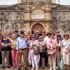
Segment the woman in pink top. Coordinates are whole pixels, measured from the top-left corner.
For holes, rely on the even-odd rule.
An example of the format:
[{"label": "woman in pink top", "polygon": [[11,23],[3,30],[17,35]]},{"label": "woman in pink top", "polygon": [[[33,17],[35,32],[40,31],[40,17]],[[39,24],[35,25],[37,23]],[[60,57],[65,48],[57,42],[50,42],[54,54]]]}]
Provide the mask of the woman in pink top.
[{"label": "woman in pink top", "polygon": [[57,40],[54,33],[52,33],[50,38],[49,39],[47,43],[47,49],[49,60],[50,70],[53,70],[51,69],[56,70],[56,52],[57,44]]}]

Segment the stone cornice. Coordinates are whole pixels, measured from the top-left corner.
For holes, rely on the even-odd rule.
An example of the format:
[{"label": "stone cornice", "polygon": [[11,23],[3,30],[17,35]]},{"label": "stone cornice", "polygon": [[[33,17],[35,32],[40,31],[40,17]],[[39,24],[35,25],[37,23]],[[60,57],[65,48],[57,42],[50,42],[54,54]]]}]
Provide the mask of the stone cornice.
[{"label": "stone cornice", "polygon": [[57,8],[61,7],[66,8],[70,8],[70,5],[63,5],[52,3],[51,3],[47,2],[49,3],[37,2],[36,3],[30,2],[31,3],[27,2],[26,3],[22,3],[11,5],[0,5],[0,9],[4,9],[2,8],[6,9],[10,9],[16,7],[22,7],[28,5],[34,6],[35,4],[35,6],[38,5],[42,6],[43,5],[51,5],[53,7]]},{"label": "stone cornice", "polygon": [[57,10],[52,10],[52,12],[70,12],[70,10],[65,10],[67,9],[63,10],[61,10],[55,9]]},{"label": "stone cornice", "polygon": [[25,20],[22,22],[52,22],[52,20]]},{"label": "stone cornice", "polygon": [[[51,3],[45,3],[41,2],[37,3],[31,3],[33,2],[29,3],[22,3],[11,5],[6,6],[4,5],[0,5],[0,11],[9,12],[19,12],[19,11],[27,13],[31,13],[31,12],[33,9],[32,7],[36,7],[34,9],[37,9],[38,8],[44,10],[45,12],[51,12],[51,10],[53,11],[64,12],[69,12],[70,10],[70,5],[66,5],[68,6],[64,5],[57,4]],[[46,10],[46,7],[52,8],[51,9],[50,11],[48,10]],[[45,9],[42,8],[43,6],[44,8]]]},{"label": "stone cornice", "polygon": [[22,10],[23,11],[19,10],[0,10],[0,12],[25,12]]}]

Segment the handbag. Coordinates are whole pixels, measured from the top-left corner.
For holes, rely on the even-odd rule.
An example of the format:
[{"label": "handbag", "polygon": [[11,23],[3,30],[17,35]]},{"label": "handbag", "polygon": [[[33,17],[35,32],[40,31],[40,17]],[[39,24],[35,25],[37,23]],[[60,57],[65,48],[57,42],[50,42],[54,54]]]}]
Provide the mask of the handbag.
[{"label": "handbag", "polygon": [[64,68],[64,63],[62,57],[59,63],[59,66],[61,70]]},{"label": "handbag", "polygon": [[34,45],[33,46],[33,53],[36,55],[40,54],[39,53],[39,47],[38,47]]}]

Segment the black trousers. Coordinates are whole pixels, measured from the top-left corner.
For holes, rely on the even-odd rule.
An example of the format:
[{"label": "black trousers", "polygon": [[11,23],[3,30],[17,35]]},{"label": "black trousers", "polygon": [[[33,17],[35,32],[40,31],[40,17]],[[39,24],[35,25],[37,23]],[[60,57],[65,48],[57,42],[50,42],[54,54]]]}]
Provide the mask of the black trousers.
[{"label": "black trousers", "polygon": [[9,62],[12,67],[12,57],[11,52],[10,50],[9,57]]},{"label": "black trousers", "polygon": [[2,55],[0,51],[0,64],[2,64]]},{"label": "black trousers", "polygon": [[48,65],[48,55],[49,54],[45,53],[45,64]]},{"label": "black trousers", "polygon": [[[48,66],[48,55],[45,51],[44,55],[45,61],[45,65]],[[40,67],[41,65],[41,57],[40,59]]]}]

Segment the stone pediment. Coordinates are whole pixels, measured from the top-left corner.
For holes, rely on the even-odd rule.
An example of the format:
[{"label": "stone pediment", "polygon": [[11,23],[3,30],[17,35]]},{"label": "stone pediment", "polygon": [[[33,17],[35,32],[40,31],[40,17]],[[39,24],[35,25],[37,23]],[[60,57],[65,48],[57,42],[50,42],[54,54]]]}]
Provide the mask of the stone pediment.
[{"label": "stone pediment", "polygon": [[52,2],[52,0],[21,0],[21,2],[27,3],[27,2],[31,3],[31,2],[35,3],[36,2],[47,2],[45,3],[49,2]]},{"label": "stone pediment", "polygon": [[47,3],[37,2],[35,3],[22,3],[11,5],[0,5],[0,10],[11,10],[15,11],[20,10],[26,12],[30,12],[35,6],[35,8],[39,8],[39,9],[44,6],[48,5],[52,5],[52,3],[48,3],[47,1]]},{"label": "stone pediment", "polygon": [[70,7],[58,5],[57,8],[57,10],[68,10],[69,8]]},{"label": "stone pediment", "polygon": [[0,10],[24,10],[24,4],[16,4],[14,5],[0,5]]},{"label": "stone pediment", "polygon": [[68,10],[66,11],[70,10],[70,5],[65,5],[55,4],[54,6],[54,3],[52,9],[55,10],[60,10],[58,11],[63,10]]},{"label": "stone pediment", "polygon": [[17,10],[15,11],[19,10],[30,11],[31,10],[33,6],[37,8],[41,8],[39,7],[46,5],[50,5],[53,10],[70,10],[70,5],[63,5],[51,3],[46,2],[48,3],[37,2],[33,3],[29,2],[31,3],[28,2],[26,3],[21,3],[13,5],[0,5],[0,10]]}]

